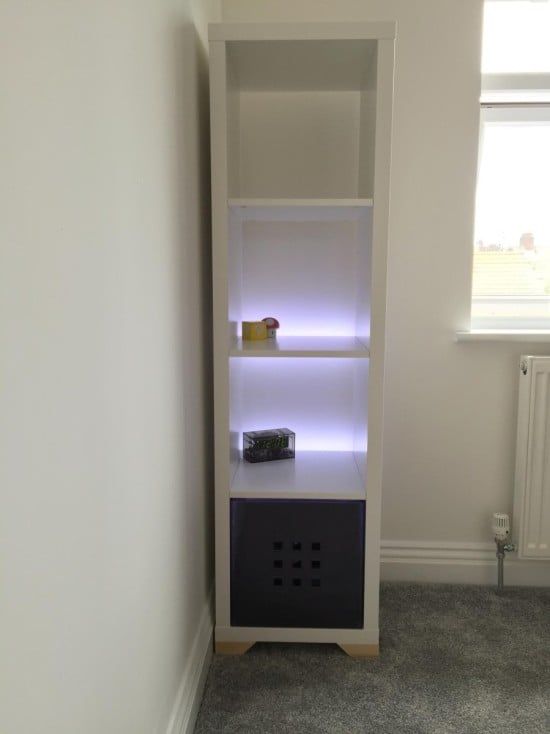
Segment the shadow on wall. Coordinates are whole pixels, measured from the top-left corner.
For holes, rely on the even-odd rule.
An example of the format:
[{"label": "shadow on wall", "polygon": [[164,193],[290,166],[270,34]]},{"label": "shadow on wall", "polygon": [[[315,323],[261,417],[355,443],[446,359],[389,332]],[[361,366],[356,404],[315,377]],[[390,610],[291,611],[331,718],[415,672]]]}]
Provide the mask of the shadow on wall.
[{"label": "shadow on wall", "polygon": [[182,366],[183,403],[182,410],[184,445],[181,449],[184,483],[185,536],[195,534],[201,522],[204,528],[204,566],[196,568],[196,559],[189,559],[189,549],[183,537],[183,550],[190,573],[189,578],[210,589],[213,576],[213,485],[214,481],[213,460],[212,317],[209,93],[208,55],[197,30],[192,23],[186,23],[175,30],[171,40],[175,119],[175,147],[173,151],[174,200],[172,208],[175,214],[179,246],[174,265],[178,270],[178,299],[184,333],[173,335],[181,351],[178,361]]}]

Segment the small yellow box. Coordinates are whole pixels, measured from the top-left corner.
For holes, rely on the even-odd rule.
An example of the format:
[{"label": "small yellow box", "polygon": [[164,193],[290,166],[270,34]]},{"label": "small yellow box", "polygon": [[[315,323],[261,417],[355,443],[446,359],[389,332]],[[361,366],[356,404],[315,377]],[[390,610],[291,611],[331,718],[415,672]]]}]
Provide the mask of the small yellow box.
[{"label": "small yellow box", "polygon": [[242,340],[263,340],[267,339],[267,328],[265,323],[261,321],[254,322],[242,321]]}]

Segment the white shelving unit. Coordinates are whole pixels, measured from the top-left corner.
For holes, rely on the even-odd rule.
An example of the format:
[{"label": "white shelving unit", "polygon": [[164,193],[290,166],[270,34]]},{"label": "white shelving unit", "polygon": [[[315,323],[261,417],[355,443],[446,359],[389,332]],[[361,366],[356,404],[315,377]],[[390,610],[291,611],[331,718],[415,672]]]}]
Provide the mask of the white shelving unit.
[{"label": "white shelving unit", "polygon": [[[395,26],[391,23],[215,24],[210,27],[213,221],[216,533],[216,650],[240,654],[257,640],[337,642],[350,654],[378,654],[378,606],[387,228],[389,205],[390,140]],[[286,590],[282,576],[273,577],[279,596],[273,599],[282,623],[265,624],[261,611],[246,624],[239,623],[239,594],[245,593],[249,605],[261,604],[246,582],[236,539],[254,528],[237,526],[237,508],[259,508],[258,503],[301,513],[301,527],[292,519],[292,532],[308,537],[307,518],[324,505],[356,512],[360,521],[353,532],[355,547],[361,547],[361,573],[354,577],[352,593],[360,595],[360,620],[354,624],[320,623],[319,619],[338,620],[338,610],[317,613],[334,595],[320,579],[302,575],[292,579],[297,597]],[[242,459],[242,432],[284,426],[296,432],[296,459],[250,465]],[[273,315],[282,323],[277,340],[244,343],[239,332],[242,320],[256,320]],[[331,550],[331,529],[325,527],[323,564],[337,566],[337,550]],[[307,601],[312,594],[316,594],[309,625]],[[305,553],[306,540],[290,544]],[[262,560],[267,548],[258,548],[258,565]],[[288,562],[274,559],[276,569]]]}]

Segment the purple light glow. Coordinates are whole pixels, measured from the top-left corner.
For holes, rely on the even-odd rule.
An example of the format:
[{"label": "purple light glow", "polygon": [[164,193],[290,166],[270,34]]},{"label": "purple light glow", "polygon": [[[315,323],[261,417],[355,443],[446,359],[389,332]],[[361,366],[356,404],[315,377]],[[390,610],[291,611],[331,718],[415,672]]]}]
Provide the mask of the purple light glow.
[{"label": "purple light glow", "polygon": [[231,404],[240,406],[240,410],[232,411],[241,417],[232,419],[232,429],[239,432],[281,427],[288,427],[296,433],[296,451],[343,451],[366,450],[366,400],[359,396],[356,384],[366,385],[368,370],[368,360],[325,358],[260,358],[231,360],[231,371],[240,370],[239,378],[232,380]]},{"label": "purple light glow", "polygon": [[356,336],[359,324],[365,321],[359,301],[359,284],[363,292],[368,286],[368,271],[365,255],[360,253],[356,223],[352,221],[304,222],[281,221],[245,222],[242,232],[242,277],[239,281],[241,296],[242,320],[258,320],[268,315],[276,317],[280,323],[279,336]]}]

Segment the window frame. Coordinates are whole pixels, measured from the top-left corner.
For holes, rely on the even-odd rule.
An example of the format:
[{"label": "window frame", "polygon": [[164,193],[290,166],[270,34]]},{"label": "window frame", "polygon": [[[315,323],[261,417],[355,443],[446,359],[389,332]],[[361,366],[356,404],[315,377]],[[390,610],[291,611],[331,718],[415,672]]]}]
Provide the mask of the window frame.
[{"label": "window frame", "polygon": [[[533,122],[550,123],[550,73],[522,73],[482,74],[480,106],[480,116],[478,166],[476,184],[476,192],[482,158],[483,142],[486,125],[492,122],[512,124],[516,123]],[[550,297],[512,296],[505,297],[493,296],[473,296],[473,257],[474,249],[472,245],[472,282],[470,312],[470,328],[472,332],[490,330],[508,330],[516,332],[543,331],[548,330],[550,336]],[[492,302],[514,302],[525,304],[542,298],[549,303],[549,316],[542,318],[527,318],[519,315],[507,318],[481,317],[474,317],[474,308],[476,304]]]}]

